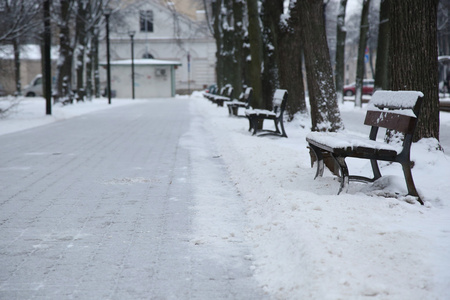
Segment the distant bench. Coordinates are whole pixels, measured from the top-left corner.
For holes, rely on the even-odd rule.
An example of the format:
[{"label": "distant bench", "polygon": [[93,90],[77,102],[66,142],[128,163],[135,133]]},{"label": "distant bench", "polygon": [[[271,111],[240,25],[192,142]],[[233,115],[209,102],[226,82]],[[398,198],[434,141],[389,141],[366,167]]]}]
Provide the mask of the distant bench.
[{"label": "distant bench", "polygon": [[[288,94],[287,90],[277,89],[274,94],[272,101],[272,110],[256,109],[247,109],[245,113],[249,121],[249,131],[253,129],[253,135],[257,134],[258,131],[266,132],[263,135],[269,134],[283,137],[287,137],[284,127],[283,122],[283,114],[285,110]],[[275,130],[264,130],[262,127],[264,120],[273,120],[274,122]],[[259,124],[262,126],[259,129]],[[258,122],[262,122],[261,124]]]},{"label": "distant bench", "polygon": [[238,116],[238,112],[239,108],[249,108],[250,106],[253,90],[251,87],[247,87],[244,92],[240,95],[239,99],[235,99],[228,103],[227,104],[228,110],[230,115]]},{"label": "distant bench", "polygon": [[[331,155],[337,164],[341,175],[341,184],[338,194],[343,190],[347,190],[349,180],[368,182],[373,182],[382,176],[377,163],[378,160],[401,163],[409,195],[417,197],[419,203],[424,204],[417,192],[411,172],[410,149],[419,114],[423,96],[422,92],[410,91],[377,91],[373,95],[369,104],[364,124],[371,126],[370,134],[368,139],[357,136],[340,133],[320,132],[310,132],[306,138],[310,148],[314,153],[317,159],[317,171],[315,177],[323,175],[324,167],[323,159],[326,154]],[[370,159],[374,178],[350,175],[345,160],[346,156],[365,159]],[[404,133],[402,145],[397,146],[376,140],[379,127]]]}]

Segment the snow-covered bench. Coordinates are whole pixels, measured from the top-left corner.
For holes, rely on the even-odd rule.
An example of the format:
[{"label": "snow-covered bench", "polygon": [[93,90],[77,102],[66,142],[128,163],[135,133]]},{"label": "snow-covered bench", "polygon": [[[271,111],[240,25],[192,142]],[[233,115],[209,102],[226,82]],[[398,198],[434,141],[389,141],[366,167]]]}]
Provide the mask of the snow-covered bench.
[{"label": "snow-covered bench", "polygon": [[217,96],[217,86],[213,86],[208,92],[203,93],[203,95],[206,99],[211,100],[216,94]]},{"label": "snow-covered bench", "polygon": [[226,85],[223,89],[222,87],[221,93],[220,95],[216,95],[212,97],[211,101],[219,106],[223,106],[224,102],[227,101],[231,101],[232,99],[233,91],[233,87],[230,85]]},{"label": "snow-covered bench", "polygon": [[244,92],[240,95],[239,99],[235,99],[228,103],[227,104],[228,110],[230,115],[238,116],[238,111],[240,107],[247,108],[249,108],[250,103],[253,92],[253,90],[251,87],[247,87]]},{"label": "snow-covered bench", "polygon": [[[312,132],[307,135],[306,139],[317,159],[317,171],[315,177],[323,175],[324,168],[323,155],[327,153],[333,157],[339,168],[341,179],[341,184],[338,194],[343,190],[347,189],[349,180],[368,182],[373,182],[382,176],[378,167],[377,160],[401,163],[409,195],[415,196],[422,205],[423,203],[415,187],[411,171],[410,150],[414,133],[419,115],[423,94],[415,91],[377,91],[373,95],[369,104],[364,124],[371,126],[370,134],[368,139],[357,136],[341,133],[319,132]],[[372,169],[374,178],[350,175],[345,161],[345,157],[353,157],[371,160]],[[403,142],[396,145],[376,140],[379,127],[404,133]]]},{"label": "snow-covered bench", "polygon": [[[265,134],[277,135],[283,137],[287,137],[284,127],[283,122],[283,115],[286,105],[288,94],[287,90],[277,89],[274,94],[272,102],[272,110],[254,109],[248,109],[244,112],[249,121],[249,131],[253,130],[253,136],[259,131],[267,132]],[[275,130],[263,130],[262,127],[263,123],[265,119],[274,120]],[[261,122],[260,130],[258,125]],[[278,126],[279,124],[281,128],[281,132]]]}]

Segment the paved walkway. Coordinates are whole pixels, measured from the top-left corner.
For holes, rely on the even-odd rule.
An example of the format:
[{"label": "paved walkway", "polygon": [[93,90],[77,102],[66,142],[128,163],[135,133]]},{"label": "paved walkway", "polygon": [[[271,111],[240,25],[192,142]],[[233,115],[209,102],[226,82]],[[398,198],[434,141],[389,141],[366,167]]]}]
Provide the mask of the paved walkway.
[{"label": "paved walkway", "polygon": [[[246,224],[239,198],[227,178],[221,158],[214,157],[214,146],[207,136],[202,137],[202,149],[193,150],[199,143],[190,143],[189,127],[192,117],[187,99],[166,99],[107,110],[0,137],[0,299],[260,299],[264,296],[252,277],[250,253],[242,232]],[[209,182],[202,182],[210,190],[214,189],[222,204],[228,201],[234,217],[220,220],[236,230],[229,239],[215,232],[217,226],[207,226],[208,218],[208,193],[202,193],[200,181],[209,179],[199,175],[197,168],[206,163],[210,169]]]}]

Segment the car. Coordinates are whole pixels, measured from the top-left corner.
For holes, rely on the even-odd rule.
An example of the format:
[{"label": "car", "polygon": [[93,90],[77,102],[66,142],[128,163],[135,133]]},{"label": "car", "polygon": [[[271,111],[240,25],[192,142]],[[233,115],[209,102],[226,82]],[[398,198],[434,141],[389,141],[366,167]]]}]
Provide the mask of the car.
[{"label": "car", "polygon": [[214,93],[216,91],[217,87],[217,85],[215,84],[213,84],[211,85],[205,89],[205,92],[208,93]]},{"label": "car", "polygon": [[[365,95],[372,95],[374,91],[374,79],[364,79],[363,81],[362,94]],[[344,86],[343,92],[344,96],[352,96],[356,94],[356,83],[354,82],[352,83]]]},{"label": "car", "polygon": [[27,96],[25,97],[30,97],[43,96],[42,76],[43,75],[39,74],[35,76],[35,77],[30,83],[30,84],[24,87],[23,91],[23,95]]}]

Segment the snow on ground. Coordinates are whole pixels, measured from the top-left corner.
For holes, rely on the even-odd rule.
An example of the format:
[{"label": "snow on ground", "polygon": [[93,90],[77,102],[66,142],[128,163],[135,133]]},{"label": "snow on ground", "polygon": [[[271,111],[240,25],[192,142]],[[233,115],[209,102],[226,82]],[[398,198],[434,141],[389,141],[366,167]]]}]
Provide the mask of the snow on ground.
[{"label": "snow on ground", "polygon": [[[406,194],[406,189],[400,165],[380,163],[383,177],[374,184],[350,183],[349,192],[338,195],[339,181],[329,172],[314,181],[315,168],[311,168],[309,152],[306,147],[305,136],[309,132],[310,120],[300,118],[286,125],[288,139],[273,137],[254,137],[248,131],[248,120],[228,116],[227,108],[218,108],[196,93],[185,101],[191,101],[190,112],[194,118],[188,135],[204,134],[205,129],[212,135],[220,157],[225,161],[228,173],[247,208],[248,226],[245,230],[253,248],[249,258],[257,280],[267,293],[278,299],[447,299],[450,294],[450,187],[448,180],[450,173],[450,158],[436,149],[435,140],[424,140],[412,146],[412,158],[415,162],[413,173],[417,189],[425,202],[424,206],[396,194]],[[0,121],[0,135],[108,107],[104,99],[62,107],[54,105],[54,116],[43,116],[45,109],[43,99],[22,100],[10,115]],[[369,130],[361,124],[365,111],[348,102],[340,106],[347,132],[361,135]],[[370,166],[369,161],[356,159],[349,162],[350,173],[366,173]],[[113,106],[136,103],[140,100],[113,99]],[[441,122],[450,124],[448,113],[441,113]],[[207,190],[213,190],[215,186],[207,186]]]},{"label": "snow on ground", "polygon": [[112,105],[108,105],[108,99],[103,98],[85,102],[76,102],[72,105],[64,106],[60,104],[53,105],[51,115],[46,115],[46,109],[45,100],[40,97],[33,98],[15,97],[0,98],[0,111],[9,108],[2,116],[0,113],[0,135],[26,129],[66,119],[88,113],[96,111],[128,104],[133,103],[138,103],[144,100],[120,99],[112,99]]}]

